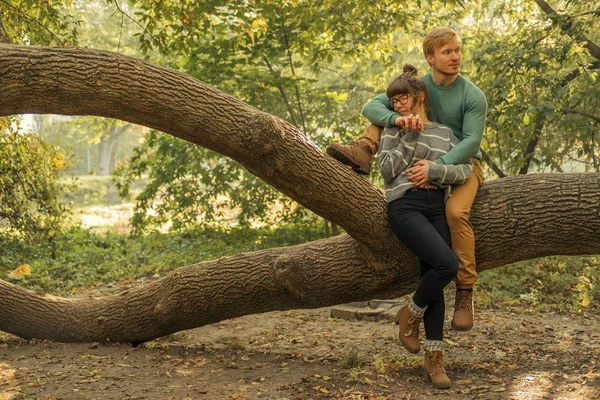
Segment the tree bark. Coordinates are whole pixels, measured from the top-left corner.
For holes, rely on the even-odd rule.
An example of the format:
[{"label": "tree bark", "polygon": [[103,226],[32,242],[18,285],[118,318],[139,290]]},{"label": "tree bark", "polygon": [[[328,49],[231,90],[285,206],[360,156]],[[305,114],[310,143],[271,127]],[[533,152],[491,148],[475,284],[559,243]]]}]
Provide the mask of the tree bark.
[{"label": "tree bark", "polygon": [[[211,149],[239,161],[251,172],[326,219],[343,227],[348,234],[296,246],[242,254],[178,269],[157,282],[112,296],[95,299],[69,299],[37,294],[0,280],[0,330],[26,338],[45,338],[66,342],[107,340],[138,343],[178,331],[248,314],[276,310],[319,307],[372,298],[390,298],[409,293],[418,281],[418,261],[393,236],[386,218],[386,201],[380,189],[325,155],[295,127],[249,106],[232,97],[181,73],[117,54],[74,48],[53,48],[0,45],[0,115],[27,113],[49,113],[69,115],[95,115],[119,119],[157,129]],[[481,188],[471,214],[476,235],[478,266],[480,271],[527,259],[554,254],[579,255],[600,253],[600,174],[532,174],[491,181]]]}]

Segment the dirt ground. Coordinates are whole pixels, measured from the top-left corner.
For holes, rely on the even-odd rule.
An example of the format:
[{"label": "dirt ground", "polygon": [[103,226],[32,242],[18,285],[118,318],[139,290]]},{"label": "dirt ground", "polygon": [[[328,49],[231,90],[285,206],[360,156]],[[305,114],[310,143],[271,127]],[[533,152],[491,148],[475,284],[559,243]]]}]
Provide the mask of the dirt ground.
[{"label": "dirt ground", "polygon": [[[475,329],[469,332],[446,331],[447,372],[453,381],[452,389],[435,390],[421,373],[422,355],[411,355],[398,345],[397,327],[388,321],[371,322],[329,319],[330,308],[268,313],[248,316],[175,334],[134,348],[126,344],[66,344],[43,341],[24,341],[9,335],[0,340],[0,399],[266,399],[289,400],[328,399],[521,399],[600,399],[600,316],[596,313],[576,317],[551,313],[534,313],[519,307],[478,310]],[[448,304],[454,304],[450,293]]]}]

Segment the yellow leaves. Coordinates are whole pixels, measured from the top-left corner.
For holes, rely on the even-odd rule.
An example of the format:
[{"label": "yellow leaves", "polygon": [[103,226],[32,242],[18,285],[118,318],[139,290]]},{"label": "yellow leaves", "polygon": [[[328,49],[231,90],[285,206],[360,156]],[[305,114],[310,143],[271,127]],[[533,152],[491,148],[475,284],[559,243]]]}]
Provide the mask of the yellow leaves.
[{"label": "yellow leaves", "polygon": [[525,114],[523,117],[523,122],[527,127],[530,123],[530,118],[529,114]]},{"label": "yellow leaves", "polygon": [[318,391],[322,393],[329,393],[329,389],[328,389],[324,387],[318,386],[316,386],[312,388],[313,390]]},{"label": "yellow leaves", "polygon": [[65,154],[63,151],[59,151],[55,153],[53,162],[54,168],[56,171],[60,171],[64,169],[65,168],[65,164],[66,158]]},{"label": "yellow leaves", "polygon": [[258,39],[267,32],[268,26],[268,24],[266,20],[262,18],[256,18],[252,23],[249,30],[248,29],[248,34],[250,37],[252,44],[255,44],[255,36],[257,40]]},{"label": "yellow leaves", "polygon": [[11,383],[11,382],[15,380],[15,370],[11,368],[8,364],[4,363],[0,363],[0,385],[7,385]]},{"label": "yellow leaves", "polygon": [[17,268],[9,273],[8,277],[12,279],[21,280],[25,278],[26,276],[30,276],[32,274],[31,267],[27,264],[23,264]]},{"label": "yellow leaves", "polygon": [[268,26],[267,22],[263,19],[261,18],[257,18],[257,19],[253,21],[251,26],[252,30],[256,32],[259,31],[266,32]]}]

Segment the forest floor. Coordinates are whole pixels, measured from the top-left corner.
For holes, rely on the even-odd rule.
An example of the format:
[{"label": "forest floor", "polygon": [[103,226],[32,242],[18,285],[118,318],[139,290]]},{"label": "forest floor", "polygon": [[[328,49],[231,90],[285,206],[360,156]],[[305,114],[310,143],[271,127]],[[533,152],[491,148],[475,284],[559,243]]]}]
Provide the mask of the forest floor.
[{"label": "forest floor", "polygon": [[[0,335],[0,399],[276,399],[280,400],[337,399],[521,399],[600,399],[600,315],[596,312],[576,316],[537,312],[518,306],[503,306],[502,308],[478,310],[475,328],[469,332],[446,331],[446,371],[454,383],[451,389],[438,391],[428,383],[422,373],[422,355],[411,355],[399,346],[397,328],[391,321],[371,322],[330,318],[330,308],[276,312],[247,316],[174,334],[137,346],[105,343],[67,344],[44,341],[25,341],[9,335]],[[449,289],[447,321],[448,327],[453,298]]]}]

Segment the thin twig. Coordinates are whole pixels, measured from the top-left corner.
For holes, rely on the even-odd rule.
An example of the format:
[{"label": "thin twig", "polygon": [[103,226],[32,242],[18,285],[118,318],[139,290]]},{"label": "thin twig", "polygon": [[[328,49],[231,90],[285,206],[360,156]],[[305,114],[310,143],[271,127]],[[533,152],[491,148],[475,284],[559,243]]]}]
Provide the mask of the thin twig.
[{"label": "thin twig", "polygon": [[53,37],[63,46],[66,44],[55,34],[48,28],[46,26],[36,19],[28,15],[23,9],[16,7],[4,0],[0,0],[0,2],[12,8],[18,12],[26,18],[36,23],[48,32]]},{"label": "thin twig", "polygon": [[142,26],[139,22],[130,16],[125,12],[123,11],[117,2],[117,0],[113,0],[113,1],[119,12],[133,22],[139,27],[144,30],[143,31],[145,35],[146,34],[158,45],[165,55],[169,57],[172,62],[176,62],[175,61],[172,57],[166,50],[158,39],[147,30],[147,27]]},{"label": "thin twig", "polygon": [[[293,124],[297,126],[297,123],[295,119],[293,111],[287,97],[283,88],[279,83],[276,83],[277,88],[278,88],[286,106],[291,119]],[[263,54],[263,60],[264,60],[272,75],[276,78],[276,74],[270,63],[267,58]]]}]

